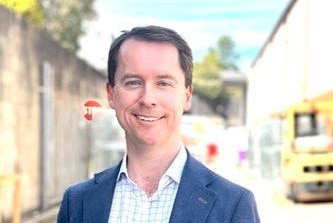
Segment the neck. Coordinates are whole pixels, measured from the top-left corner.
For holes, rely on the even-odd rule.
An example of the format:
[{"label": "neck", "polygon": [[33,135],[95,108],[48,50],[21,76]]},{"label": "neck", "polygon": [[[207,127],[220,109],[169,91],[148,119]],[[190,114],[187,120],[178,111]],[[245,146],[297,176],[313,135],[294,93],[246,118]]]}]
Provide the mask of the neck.
[{"label": "neck", "polygon": [[177,155],[178,154],[180,145],[175,146],[163,149],[164,148],[139,148],[135,149],[130,147],[127,150],[127,167],[129,176],[133,181],[137,183],[139,187],[145,191],[148,196],[152,195],[157,189],[160,180],[163,175],[169,167]]}]

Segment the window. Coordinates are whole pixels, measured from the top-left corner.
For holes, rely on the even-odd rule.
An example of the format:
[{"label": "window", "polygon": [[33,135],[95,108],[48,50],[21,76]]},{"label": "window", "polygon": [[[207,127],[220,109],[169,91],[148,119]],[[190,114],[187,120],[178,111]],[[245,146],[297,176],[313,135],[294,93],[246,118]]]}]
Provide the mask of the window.
[{"label": "window", "polygon": [[295,135],[296,137],[309,136],[313,136],[318,134],[316,119],[316,113],[312,112],[310,113],[296,113],[295,116]]}]

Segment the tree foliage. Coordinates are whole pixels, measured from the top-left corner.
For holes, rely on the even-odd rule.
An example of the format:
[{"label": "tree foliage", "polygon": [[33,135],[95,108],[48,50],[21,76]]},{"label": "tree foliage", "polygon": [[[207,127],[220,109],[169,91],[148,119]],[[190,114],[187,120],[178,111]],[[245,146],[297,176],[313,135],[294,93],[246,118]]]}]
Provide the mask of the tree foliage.
[{"label": "tree foliage", "polygon": [[235,44],[233,40],[228,36],[223,36],[219,38],[219,39],[215,47],[208,50],[208,53],[204,56],[202,61],[195,63],[194,68],[194,79],[193,83],[195,91],[198,95],[207,99],[211,100],[215,100],[220,97],[222,92],[221,85],[221,79],[220,74],[225,70],[238,70],[236,63],[238,56],[235,51]]},{"label": "tree foliage", "polygon": [[235,42],[228,36],[223,36],[219,38],[216,49],[217,53],[219,57],[219,64],[221,69],[224,70],[238,70],[237,62],[238,56],[238,55],[235,50]]},{"label": "tree foliage", "polygon": [[18,14],[22,15],[30,22],[38,26],[42,25],[44,18],[42,8],[38,0],[0,0],[0,5],[2,5],[14,12]]},{"label": "tree foliage", "polygon": [[215,47],[210,48],[207,53],[203,58],[203,60],[194,64],[194,77],[193,81],[194,89],[194,93],[207,102],[212,108],[214,110],[224,116],[224,109],[229,103],[230,92],[222,87],[222,83],[221,74],[226,70],[238,70],[237,62],[238,56],[235,50],[235,44],[233,40],[228,36],[223,36],[219,38],[219,39]]},{"label": "tree foliage", "polygon": [[211,49],[205,57],[204,57],[202,62],[195,63],[194,66],[194,79],[193,83],[194,87],[194,91],[199,95],[212,100],[216,98],[220,93],[221,89],[221,84],[219,75],[220,69],[218,62],[218,55],[212,50]]},{"label": "tree foliage", "polygon": [[89,20],[95,17],[96,13],[93,7],[94,0],[40,0],[44,13],[45,20],[44,21],[44,26],[47,31],[53,36],[53,38],[61,43],[63,47],[76,52],[80,49],[79,39],[85,32],[84,25],[84,21]]},{"label": "tree foliage", "polygon": [[84,21],[92,19],[97,15],[93,7],[94,0],[0,0],[0,4],[1,4],[18,14],[22,15],[30,22],[43,28],[57,41],[64,47],[72,51],[76,52],[80,49],[79,39],[85,32]]}]

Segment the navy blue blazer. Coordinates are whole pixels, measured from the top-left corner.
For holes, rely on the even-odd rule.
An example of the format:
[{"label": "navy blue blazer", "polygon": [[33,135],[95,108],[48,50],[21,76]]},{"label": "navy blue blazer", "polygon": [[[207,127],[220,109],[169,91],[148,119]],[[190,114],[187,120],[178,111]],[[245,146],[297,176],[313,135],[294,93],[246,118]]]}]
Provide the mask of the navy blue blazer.
[{"label": "navy blue blazer", "polygon": [[[206,167],[192,156],[188,154],[188,157],[182,175],[179,187],[174,204],[170,219],[170,223],[258,223],[260,222],[254,197],[252,192],[245,188],[231,182],[215,173]],[[121,163],[113,167],[95,175],[94,178],[70,187],[65,192],[58,215],[57,223],[108,223],[117,176],[120,168]]]}]

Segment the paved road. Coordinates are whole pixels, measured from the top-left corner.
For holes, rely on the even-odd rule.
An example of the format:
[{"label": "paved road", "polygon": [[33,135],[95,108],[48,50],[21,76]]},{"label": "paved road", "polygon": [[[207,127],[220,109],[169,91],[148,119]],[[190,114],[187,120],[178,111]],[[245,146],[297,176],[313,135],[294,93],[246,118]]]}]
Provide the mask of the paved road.
[{"label": "paved road", "polygon": [[258,205],[258,209],[262,223],[333,223],[333,202],[315,203],[295,203],[285,198],[282,192],[281,184],[277,181],[270,181],[261,179],[260,176],[244,168],[228,166],[223,166],[217,162],[211,164],[207,164],[209,167],[227,178],[235,182],[248,188],[254,192]]}]

